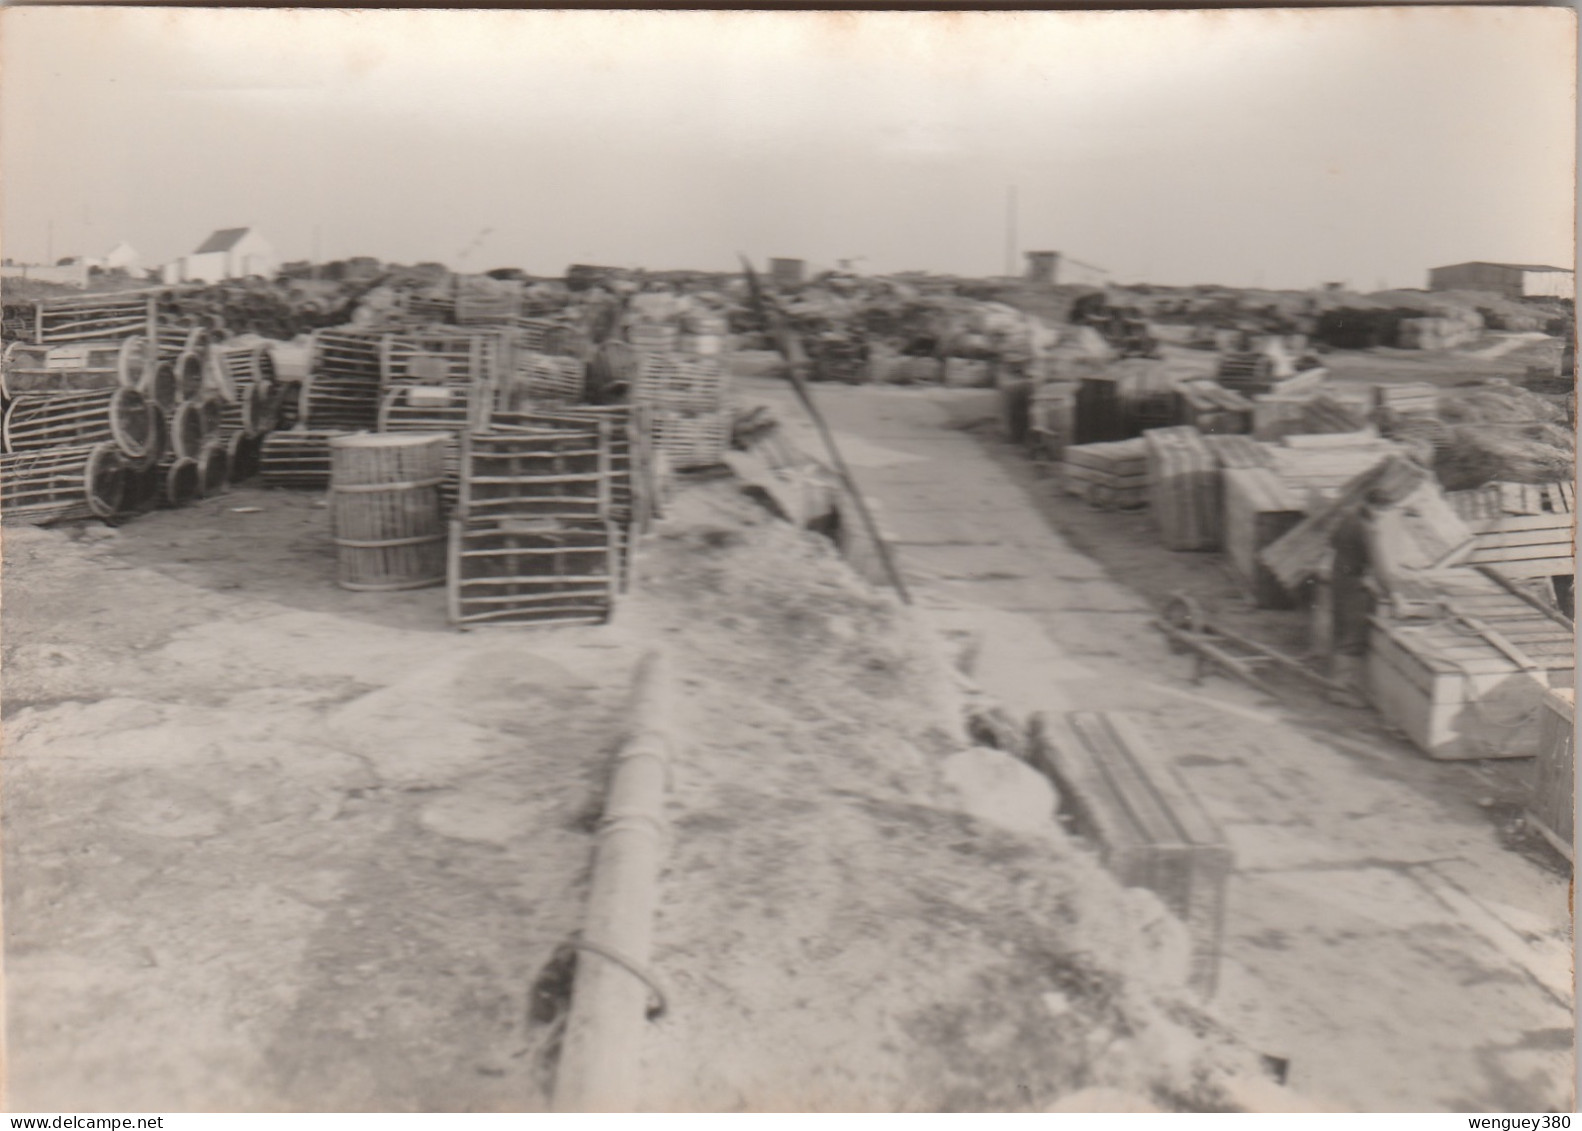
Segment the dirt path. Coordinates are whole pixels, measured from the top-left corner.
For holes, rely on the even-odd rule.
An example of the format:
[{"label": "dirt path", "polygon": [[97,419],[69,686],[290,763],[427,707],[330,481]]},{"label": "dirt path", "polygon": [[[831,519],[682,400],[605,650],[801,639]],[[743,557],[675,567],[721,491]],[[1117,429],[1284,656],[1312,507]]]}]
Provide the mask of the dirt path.
[{"label": "dirt path", "polygon": [[[1136,713],[1171,749],[1183,774],[1229,835],[1238,858],[1227,927],[1225,976],[1215,1008],[1255,1046],[1291,1058],[1291,1086],[1322,1102],[1356,1110],[1570,1110],[1573,1072],[1571,949],[1566,882],[1557,873],[1506,848],[1486,795],[1495,793],[1494,816],[1518,789],[1511,770],[1434,764],[1386,734],[1368,713],[1273,700],[1222,679],[1195,688],[1149,623],[1151,608],[1057,530],[1062,509],[1026,462],[991,438],[992,393],[820,386],[818,395],[903,556],[909,581],[941,631],[981,633],[985,641],[977,673],[984,686],[1015,710],[1122,709]],[[1091,518],[1128,528],[1131,580],[1164,589],[1176,564],[1213,586],[1215,566],[1208,555],[1171,555],[1147,544],[1146,515]],[[751,380],[742,399],[774,402],[789,421],[800,417],[780,386]],[[1216,583],[1232,601],[1234,592],[1221,574]]]}]

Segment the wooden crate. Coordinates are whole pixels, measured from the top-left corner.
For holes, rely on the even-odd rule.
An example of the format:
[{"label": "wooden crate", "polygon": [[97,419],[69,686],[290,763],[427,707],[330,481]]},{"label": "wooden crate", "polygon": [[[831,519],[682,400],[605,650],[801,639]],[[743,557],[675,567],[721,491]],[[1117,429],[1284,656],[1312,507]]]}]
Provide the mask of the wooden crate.
[{"label": "wooden crate", "polygon": [[1305,410],[1313,395],[1304,393],[1284,395],[1270,393],[1253,396],[1252,433],[1257,440],[1274,441],[1303,430]]},{"label": "wooden crate", "polygon": [[1569,859],[1574,859],[1575,784],[1574,780],[1575,692],[1573,688],[1558,688],[1548,690],[1543,701],[1533,787],[1528,806],[1529,816],[1552,845]]},{"label": "wooden crate", "polygon": [[1295,601],[1259,558],[1260,552],[1302,521],[1304,512],[1301,502],[1280,477],[1270,469],[1254,467],[1222,470],[1221,475],[1223,510],[1222,536],[1228,563],[1259,608],[1291,608]]},{"label": "wooden crate", "polygon": [[1274,459],[1269,446],[1244,435],[1204,435],[1204,443],[1214,455],[1221,469],[1256,467],[1273,467]]},{"label": "wooden crate", "polygon": [[1065,492],[1084,499],[1093,505],[1111,509],[1139,508],[1147,505],[1148,475],[1146,441],[1138,439],[1070,446],[1065,449],[1062,470],[1062,485]]},{"label": "wooden crate", "polygon": [[555,519],[502,519],[477,521],[453,520],[450,526],[447,583],[449,620],[460,628],[504,624],[600,623],[609,619],[614,607],[618,573],[616,528],[608,522]]},{"label": "wooden crate", "polygon": [[1539,746],[1544,694],[1549,689],[1574,686],[1574,644],[1572,628],[1557,614],[1548,615],[1475,570],[1446,570],[1429,582],[1438,595],[1436,604],[1422,617],[1375,616],[1370,636],[1368,674],[1371,697],[1380,712],[1432,758],[1448,760],[1534,756]]},{"label": "wooden crate", "polygon": [[1177,417],[1181,424],[1192,425],[1205,434],[1222,435],[1248,434],[1252,431],[1253,402],[1245,396],[1211,381],[1191,381],[1176,387]]},{"label": "wooden crate", "polygon": [[1221,537],[1219,466],[1216,459],[1195,426],[1178,426],[1145,431],[1142,437],[1146,445],[1149,483],[1148,505],[1163,545],[1168,549],[1186,551],[1218,549]]},{"label": "wooden crate", "polygon": [[1064,717],[1065,727],[1057,732],[1046,715],[1034,716],[1033,762],[1056,782],[1063,810],[1080,833],[1096,843],[1105,865],[1123,885],[1151,890],[1187,927],[1192,940],[1191,985],[1207,998],[1216,989],[1224,929],[1226,890],[1235,861],[1225,838],[1175,771],[1172,760],[1150,742],[1126,715],[1110,712],[1072,712]]}]

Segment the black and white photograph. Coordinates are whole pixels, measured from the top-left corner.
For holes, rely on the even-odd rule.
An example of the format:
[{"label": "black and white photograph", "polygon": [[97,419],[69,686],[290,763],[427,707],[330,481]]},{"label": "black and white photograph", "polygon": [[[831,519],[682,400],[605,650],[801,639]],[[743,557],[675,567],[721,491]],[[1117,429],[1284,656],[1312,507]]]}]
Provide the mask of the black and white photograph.
[{"label": "black and white photograph", "polygon": [[1574,940],[1576,10],[1563,6],[1038,10],[301,9],[39,5],[0,10],[0,638],[3,1105],[14,1115],[121,1117],[116,1130],[195,1127],[245,1113],[1047,1113],[1091,1127],[1097,1115],[1438,1113],[1564,1129],[1576,1107]]}]

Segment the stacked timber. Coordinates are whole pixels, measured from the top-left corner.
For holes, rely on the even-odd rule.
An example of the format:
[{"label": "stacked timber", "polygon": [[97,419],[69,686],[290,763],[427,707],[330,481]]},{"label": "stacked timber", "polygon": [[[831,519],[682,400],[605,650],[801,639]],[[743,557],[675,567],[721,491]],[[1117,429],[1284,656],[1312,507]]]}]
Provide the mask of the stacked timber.
[{"label": "stacked timber", "polygon": [[321,490],[329,486],[332,466],[331,446],[334,439],[347,433],[339,431],[292,430],[272,432],[263,439],[259,456],[260,478],[265,486]]},{"label": "stacked timber", "polygon": [[1436,600],[1418,606],[1419,616],[1386,611],[1374,617],[1369,643],[1368,679],[1370,695],[1380,712],[1432,758],[1451,760],[1534,756],[1539,746],[1547,691],[1575,686],[1574,636],[1570,621],[1556,611],[1539,608],[1476,569],[1442,570],[1428,581]]},{"label": "stacked timber", "polygon": [[1575,723],[1574,719],[1575,689],[1552,688],[1547,691],[1541,709],[1534,781],[1527,809],[1529,816],[1546,840],[1569,860],[1574,858],[1575,783],[1574,760]]},{"label": "stacked timber", "polygon": [[121,453],[113,443],[99,443],[31,450],[0,455],[0,515],[5,521],[36,525],[62,520],[112,517],[122,508],[126,489],[126,466]]},{"label": "stacked timber", "polygon": [[1123,714],[1111,712],[1071,712],[1060,725],[1046,715],[1034,716],[1033,763],[1055,781],[1062,804],[1079,834],[1094,842],[1107,869],[1125,886],[1149,889],[1187,927],[1192,943],[1189,985],[1207,999],[1216,990],[1224,930],[1226,891],[1235,860],[1225,838],[1176,771],[1172,762]]},{"label": "stacked timber", "polygon": [[1246,466],[1221,470],[1223,508],[1222,539],[1228,562],[1258,608],[1289,608],[1294,603],[1292,597],[1260,559],[1260,551],[1275,542],[1303,520],[1304,512],[1302,501],[1275,472],[1266,467]]},{"label": "stacked timber", "polygon": [[1187,381],[1176,388],[1176,416],[1182,424],[1191,425],[1206,434],[1243,434],[1252,432],[1253,402],[1241,393],[1225,388],[1212,380]]},{"label": "stacked timber", "polygon": [[1092,505],[1107,509],[1128,509],[1146,506],[1149,477],[1147,443],[1141,438],[1128,440],[1067,446],[1064,454],[1063,471],[1063,487],[1066,493],[1083,499]]},{"label": "stacked timber", "polygon": [[1196,428],[1188,426],[1152,429],[1143,433],[1148,480],[1148,505],[1162,543],[1168,549],[1185,551],[1218,549],[1220,540],[1219,464]]}]

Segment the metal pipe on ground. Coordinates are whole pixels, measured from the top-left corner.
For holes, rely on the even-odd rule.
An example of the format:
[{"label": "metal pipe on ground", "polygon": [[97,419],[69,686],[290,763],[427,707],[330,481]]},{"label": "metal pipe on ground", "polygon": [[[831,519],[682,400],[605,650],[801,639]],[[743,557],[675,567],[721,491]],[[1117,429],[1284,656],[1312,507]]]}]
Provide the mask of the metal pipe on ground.
[{"label": "metal pipe on ground", "polygon": [[634,681],[630,731],[617,756],[600,829],[584,928],[577,942],[578,955],[571,1005],[555,1080],[553,1109],[558,1112],[630,1112],[638,1091],[640,1044],[654,986],[644,975],[651,950],[662,854],[662,816],[669,762],[674,749],[669,710],[673,692],[667,655],[657,649],[642,656]]}]

